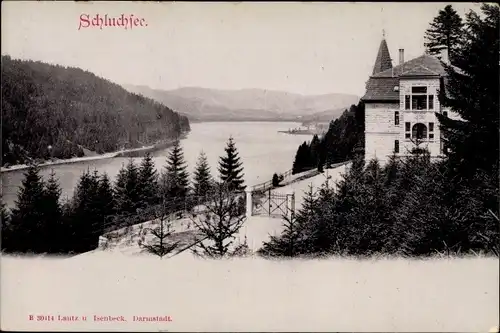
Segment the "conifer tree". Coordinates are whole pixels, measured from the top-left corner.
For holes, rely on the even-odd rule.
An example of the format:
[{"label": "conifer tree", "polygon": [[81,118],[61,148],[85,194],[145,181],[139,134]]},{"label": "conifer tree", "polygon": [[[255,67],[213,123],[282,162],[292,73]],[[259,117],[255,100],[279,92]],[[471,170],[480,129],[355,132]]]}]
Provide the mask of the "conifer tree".
[{"label": "conifer tree", "polygon": [[308,160],[308,167],[313,168],[317,168],[319,165],[321,149],[321,143],[317,135],[315,134],[312,139],[310,145],[310,156]]},{"label": "conifer tree", "polygon": [[295,158],[293,163],[292,174],[296,174],[301,172],[305,170],[306,160],[305,153],[307,149],[307,143],[303,142],[298,148],[296,153]]},{"label": "conifer tree", "polygon": [[208,201],[203,204],[202,213],[195,217],[191,217],[192,222],[204,241],[196,244],[192,251],[195,254],[206,257],[215,258],[221,258],[233,255],[241,250],[240,246],[233,247],[235,236],[242,226],[246,218],[242,213],[239,206],[239,199],[240,195],[229,189],[229,184],[221,182],[214,185],[214,188]]},{"label": "conifer tree", "polygon": [[146,229],[152,236],[150,241],[141,242],[139,245],[149,253],[159,256],[161,258],[174,251],[179,245],[179,241],[174,242],[169,239],[175,231],[173,229],[171,217],[167,208],[163,203],[155,207],[154,212],[155,221],[158,221],[158,226],[154,228],[148,228]]},{"label": "conifer tree", "polygon": [[199,156],[195,170],[193,176],[193,183],[194,195],[198,197],[206,196],[212,187],[213,183],[213,180],[210,173],[210,167],[209,167],[206,154],[202,151]]},{"label": "conifer tree", "polygon": [[499,6],[483,4],[481,8],[484,16],[483,20],[477,13],[471,12],[467,14],[464,39],[468,41],[464,43],[456,55],[455,64],[460,70],[445,64],[446,72],[449,79],[446,85],[442,84],[439,98],[443,106],[448,107],[459,114],[462,120],[452,119],[436,113],[444,141],[449,148],[447,154],[458,174],[471,176],[478,169],[494,173],[498,173],[499,139],[499,121],[498,117],[499,103],[498,98],[499,84],[498,80],[499,48]]},{"label": "conifer tree", "polygon": [[166,167],[162,175],[163,180],[162,183],[167,188],[163,190],[166,196],[166,200],[171,203],[173,210],[177,210],[184,206],[189,190],[189,175],[187,171],[187,166],[184,157],[183,151],[179,141],[177,139],[172,149],[169,154]]},{"label": "conifer tree", "polygon": [[40,174],[40,170],[38,164],[31,164],[27,170],[16,200],[15,207],[12,212],[12,222],[15,229],[17,245],[16,248],[19,252],[29,252],[40,253],[45,251],[44,239],[39,235],[46,235],[45,225],[44,220],[45,216],[44,203],[45,196],[44,188],[45,184]]},{"label": "conifer tree", "polygon": [[114,206],[118,214],[124,213],[124,210],[131,204],[127,201],[126,188],[127,176],[127,172],[125,167],[122,163],[122,166],[117,174],[113,190],[114,202]]},{"label": "conifer tree", "polygon": [[440,10],[439,13],[430,24],[430,26],[425,33],[425,46],[429,55],[438,54],[440,51],[435,48],[438,46],[447,46],[448,49],[450,62],[454,63],[462,41],[461,39],[463,34],[463,23],[461,18],[451,5],[447,5],[444,9]]},{"label": "conifer tree", "polygon": [[139,171],[139,182],[140,196],[141,206],[146,207],[144,206],[152,205],[157,203],[159,198],[158,178],[158,174],[155,168],[154,162],[152,158],[151,154],[147,153],[143,159]]},{"label": "conifer tree", "polygon": [[45,238],[49,252],[53,252],[62,250],[61,246],[67,236],[63,231],[62,224],[62,210],[60,202],[61,189],[57,179],[53,170],[52,171],[45,185],[44,194],[44,201],[43,205],[44,209],[44,221],[46,225],[46,233]]},{"label": "conifer tree", "polygon": [[98,238],[102,233],[104,221],[101,216],[101,205],[99,201],[99,178],[97,173],[91,173],[87,170],[80,178],[73,198],[74,202],[74,249],[77,253],[91,250],[97,247],[98,243]]},{"label": "conifer tree", "polygon": [[247,187],[243,185],[244,181],[243,176],[244,176],[243,169],[233,137],[230,137],[228,141],[225,149],[226,155],[220,157],[219,166],[220,179],[224,182],[228,184],[228,189],[231,191],[242,191]]},{"label": "conifer tree", "polygon": [[98,196],[101,209],[100,216],[105,217],[115,214],[114,203],[115,203],[113,193],[113,189],[108,175],[105,173],[100,176],[98,187]]},{"label": "conifer tree", "polygon": [[140,189],[139,178],[139,171],[132,158],[130,158],[128,164],[118,172],[115,188],[115,207],[118,213],[128,213],[135,214],[139,205],[140,200],[139,193]]},{"label": "conifer tree", "polygon": [[4,203],[2,195],[0,193],[0,209],[1,237],[1,250],[7,252],[11,251],[12,247],[16,242],[13,238],[14,235],[10,217],[10,213],[6,207],[5,203]]}]

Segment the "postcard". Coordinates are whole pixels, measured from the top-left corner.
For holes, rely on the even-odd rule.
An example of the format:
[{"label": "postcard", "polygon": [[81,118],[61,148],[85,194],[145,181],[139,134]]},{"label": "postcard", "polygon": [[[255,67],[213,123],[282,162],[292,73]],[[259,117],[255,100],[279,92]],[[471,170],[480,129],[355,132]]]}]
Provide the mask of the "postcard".
[{"label": "postcard", "polygon": [[303,332],[499,332],[499,232],[498,135],[499,5],[486,3],[248,2],[3,1],[2,6],[2,95],[0,327],[7,331]]}]

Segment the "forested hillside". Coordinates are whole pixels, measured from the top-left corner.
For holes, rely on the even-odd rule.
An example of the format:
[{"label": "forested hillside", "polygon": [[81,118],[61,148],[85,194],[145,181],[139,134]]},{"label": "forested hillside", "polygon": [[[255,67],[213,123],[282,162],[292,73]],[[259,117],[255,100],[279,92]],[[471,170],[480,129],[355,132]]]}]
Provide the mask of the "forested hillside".
[{"label": "forested hillside", "polygon": [[316,134],[310,142],[305,142],[301,145],[298,148],[293,166],[293,173],[297,173],[318,167],[321,170],[324,164],[329,165],[351,159],[355,153],[364,153],[364,116],[365,108],[363,102],[359,102],[357,105],[353,105],[338,118],[331,122],[328,130],[321,139]]},{"label": "forested hillside", "polygon": [[32,61],[13,60],[8,56],[2,56],[2,161],[2,165],[25,163],[33,159],[67,158],[84,155],[83,147],[100,154],[126,148],[138,147],[178,136],[181,132],[189,130],[189,123],[187,118],[176,113],[167,107],[147,98],[128,92],[120,86],[79,68],[71,68]]}]

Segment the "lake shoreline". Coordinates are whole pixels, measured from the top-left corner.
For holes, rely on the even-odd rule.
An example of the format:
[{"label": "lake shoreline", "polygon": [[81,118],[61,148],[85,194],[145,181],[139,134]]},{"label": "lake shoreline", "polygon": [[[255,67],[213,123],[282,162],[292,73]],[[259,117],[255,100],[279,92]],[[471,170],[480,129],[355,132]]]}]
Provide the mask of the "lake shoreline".
[{"label": "lake shoreline", "polygon": [[[68,159],[63,159],[51,161],[47,161],[39,164],[41,168],[58,165],[62,165],[69,164],[114,158],[121,157],[138,157],[134,155],[142,155],[147,152],[152,152],[168,148],[173,145],[175,141],[174,139],[170,139],[170,140],[157,143],[153,145],[146,146],[137,148],[133,148],[116,151],[92,156],[76,157]],[[0,169],[0,173],[6,173],[14,171],[18,171],[27,169],[30,166],[26,164],[20,164],[16,165],[13,165],[8,168],[2,167]],[[185,139],[188,133],[183,133],[181,139]]]}]

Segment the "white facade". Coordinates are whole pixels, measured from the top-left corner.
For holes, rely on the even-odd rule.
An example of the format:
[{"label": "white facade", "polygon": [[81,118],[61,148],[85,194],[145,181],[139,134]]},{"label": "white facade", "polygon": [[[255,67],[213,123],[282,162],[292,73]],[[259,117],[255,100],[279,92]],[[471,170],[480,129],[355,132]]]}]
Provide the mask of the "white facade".
[{"label": "white facade", "polygon": [[401,77],[395,91],[399,90],[399,104],[394,102],[365,102],[365,158],[366,162],[376,157],[383,165],[394,152],[399,156],[409,155],[412,149],[416,146],[415,141],[419,140],[421,148],[427,148],[433,158],[443,157],[443,148],[440,138],[439,122],[435,113],[444,113],[451,117],[456,118],[449,110],[441,107],[438,98],[438,91],[440,84],[439,77],[418,78],[406,77]]}]

